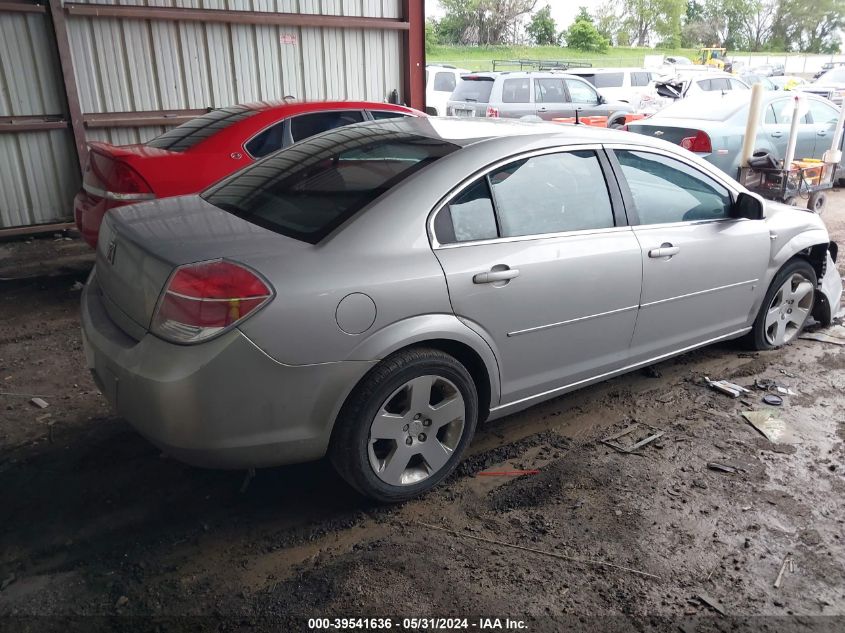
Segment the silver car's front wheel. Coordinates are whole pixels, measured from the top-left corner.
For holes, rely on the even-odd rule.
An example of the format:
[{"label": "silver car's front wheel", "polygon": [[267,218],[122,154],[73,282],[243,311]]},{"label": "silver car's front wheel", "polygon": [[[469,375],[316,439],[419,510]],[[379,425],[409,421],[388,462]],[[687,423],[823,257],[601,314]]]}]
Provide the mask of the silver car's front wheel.
[{"label": "silver car's front wheel", "polygon": [[418,483],[430,477],[445,467],[458,445],[463,433],[466,411],[465,402],[457,386],[446,378],[435,375],[424,375],[409,380],[386,399],[371,423],[368,441],[368,453],[370,466],[379,479],[392,486],[401,486]]},{"label": "silver car's front wheel", "polygon": [[814,291],[814,284],[798,271],[789,276],[782,284],[773,297],[766,314],[765,325],[765,334],[767,342],[774,347],[779,347],[788,343],[797,337],[809,317],[813,305]]},{"label": "silver car's front wheel", "polygon": [[477,387],[466,367],[454,357],[440,350],[427,348],[412,348],[398,352],[379,363],[358,385],[348,399],[337,419],[329,451],[333,464],[344,479],[362,493],[380,501],[394,502],[409,499],[433,487],[448,476],[457,465],[474,432],[479,412]]},{"label": "silver car's front wheel", "polygon": [[796,339],[806,324],[814,308],[815,292],[817,281],[815,270],[807,260],[796,258],[787,263],[775,276],[767,292],[748,338],[753,348],[761,350],[773,349],[787,344]]}]

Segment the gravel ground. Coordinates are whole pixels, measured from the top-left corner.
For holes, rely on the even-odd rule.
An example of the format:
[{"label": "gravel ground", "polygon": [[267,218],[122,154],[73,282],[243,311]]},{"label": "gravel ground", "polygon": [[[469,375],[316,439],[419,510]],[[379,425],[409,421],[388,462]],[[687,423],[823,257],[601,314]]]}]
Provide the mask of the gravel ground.
[{"label": "gravel ground", "polygon": [[[518,619],[531,631],[560,630],[845,630],[845,349],[804,339],[781,351],[747,354],[731,343],[709,347],[554,400],[481,427],[467,459],[445,485],[421,499],[394,507],[379,507],[353,494],[324,462],[259,471],[244,490],[244,473],[195,469],[168,459],[112,414],[84,368],[78,320],[78,281],[84,281],[90,259],[79,242],[49,239],[0,244],[0,277],[25,276],[0,288],[0,628],[69,630],[202,628],[235,631],[309,630],[304,617],[470,617],[469,630],[486,630],[479,616]],[[794,437],[787,443],[771,443],[742,419],[739,411],[760,408],[761,391],[750,394],[745,405],[702,386],[705,374],[751,386],[757,378],[772,378],[795,389],[779,413]],[[635,422],[659,428],[665,435],[633,454],[622,454],[597,441]],[[834,193],[824,216],[836,240],[845,245],[845,193]],[[482,474],[507,469],[531,469],[538,473],[514,478]],[[731,466],[735,473],[707,469],[707,461]],[[43,410],[30,403],[32,393],[50,404]]]}]

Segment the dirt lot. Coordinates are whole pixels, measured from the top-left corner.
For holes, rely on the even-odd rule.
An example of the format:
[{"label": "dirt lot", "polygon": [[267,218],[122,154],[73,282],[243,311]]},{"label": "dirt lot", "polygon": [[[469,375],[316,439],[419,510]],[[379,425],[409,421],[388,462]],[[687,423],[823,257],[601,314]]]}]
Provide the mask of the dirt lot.
[{"label": "dirt lot", "polygon": [[[711,347],[575,393],[482,427],[464,464],[447,484],[424,498],[396,507],[378,507],[354,495],[324,462],[260,471],[243,491],[244,473],[199,470],[168,460],[110,411],[84,368],[78,321],[78,281],[84,281],[87,258],[79,243],[49,238],[0,246],[3,269],[61,256],[64,268],[17,266],[18,272],[39,276],[0,285],[0,618],[14,630],[33,628],[143,628],[150,624],[169,630],[178,615],[186,627],[252,631],[308,630],[300,616],[470,617],[469,630],[497,630],[472,625],[479,616],[522,619],[530,631],[671,628],[675,630],[845,630],[845,349],[804,339],[782,351],[748,354],[729,344]],[[749,394],[746,405],[701,386],[703,375],[749,384],[770,377],[795,389],[779,413],[795,437],[790,443],[772,444],[742,419],[739,411],[760,408],[761,391]],[[635,421],[661,428],[666,434],[635,454],[621,454],[596,441]],[[836,239],[845,245],[845,193],[837,193],[825,217]],[[535,468],[539,473],[517,477],[483,476],[483,472]],[[736,467],[735,474],[710,470],[707,461]],[[532,552],[470,538],[475,537],[541,550]],[[42,410],[30,403],[32,393],[50,404]],[[28,616],[107,616],[71,620]],[[772,586],[787,557],[780,588]]]}]

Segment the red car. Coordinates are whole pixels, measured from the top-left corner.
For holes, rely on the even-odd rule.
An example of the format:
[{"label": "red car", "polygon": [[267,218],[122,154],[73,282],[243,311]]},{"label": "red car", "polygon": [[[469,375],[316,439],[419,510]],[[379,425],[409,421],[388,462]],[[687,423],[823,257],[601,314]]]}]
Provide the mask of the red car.
[{"label": "red car", "polygon": [[150,199],[197,193],[217,181],[269,154],[303,139],[333,128],[369,120],[410,116],[426,116],[421,112],[407,107],[384,103],[362,102],[321,102],[303,103],[261,102],[217,109],[174,128],[143,144],[116,146],[100,142],[90,142],[89,163],[84,173],[82,189],[74,199],[74,215],[77,226],[86,242],[95,248],[102,218],[109,209]]}]

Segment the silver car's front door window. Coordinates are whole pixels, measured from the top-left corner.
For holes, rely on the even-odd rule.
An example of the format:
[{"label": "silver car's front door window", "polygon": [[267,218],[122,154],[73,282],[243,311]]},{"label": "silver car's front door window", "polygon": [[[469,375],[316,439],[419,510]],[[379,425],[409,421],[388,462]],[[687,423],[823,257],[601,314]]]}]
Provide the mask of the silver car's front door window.
[{"label": "silver car's front door window", "polygon": [[729,219],[732,193],[714,179],[681,160],[657,153],[620,149],[615,151],[637,220],[634,230],[642,249],[643,282],[641,304],[631,351],[633,360],[650,358],[740,330],[748,325],[752,306],[759,294],[765,291],[761,284],[769,259],[769,233],[763,221]]},{"label": "silver car's front door window", "polygon": [[640,295],[641,270],[639,245],[630,227],[614,225],[614,214],[599,159],[595,149],[531,156],[494,169],[467,187],[435,215],[436,254],[445,272],[455,313],[493,342],[500,363],[503,402],[511,402],[625,365]]}]

